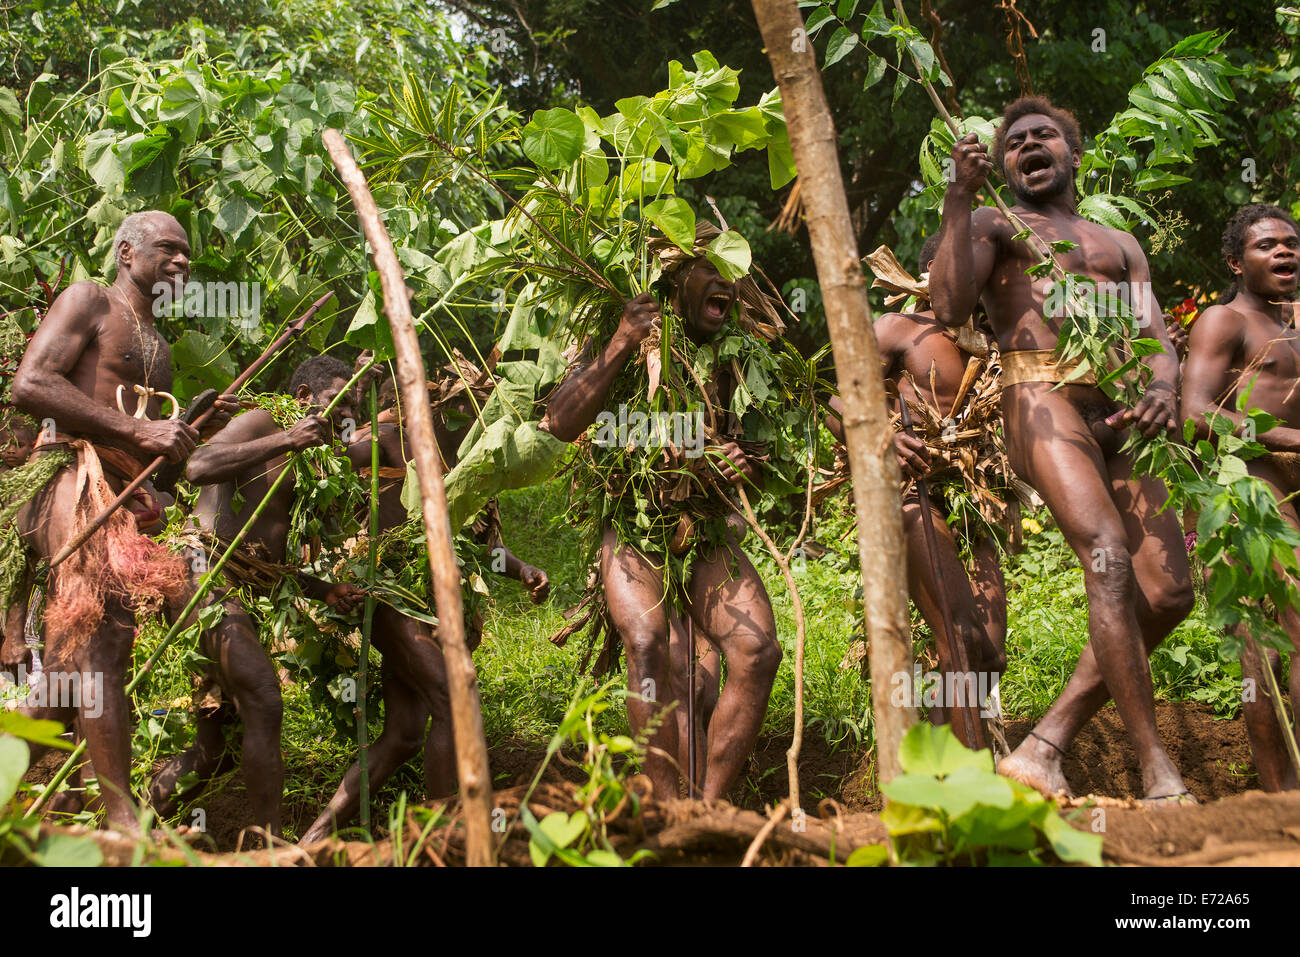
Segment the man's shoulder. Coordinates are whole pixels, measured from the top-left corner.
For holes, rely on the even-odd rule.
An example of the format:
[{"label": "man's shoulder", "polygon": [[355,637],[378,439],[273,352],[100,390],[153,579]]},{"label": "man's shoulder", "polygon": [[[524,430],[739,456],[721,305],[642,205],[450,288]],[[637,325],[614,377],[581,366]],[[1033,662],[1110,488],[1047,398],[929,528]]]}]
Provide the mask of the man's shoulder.
[{"label": "man's shoulder", "polygon": [[266,409],[255,408],[246,411],[233,418],[223,431],[229,431],[243,438],[255,438],[284,431],[275,419]]},{"label": "man's shoulder", "polygon": [[1204,310],[1196,319],[1189,329],[1189,350],[1214,342],[1221,342],[1228,339],[1236,340],[1242,337],[1245,324],[1250,321],[1248,315],[1226,304],[1215,304]]},{"label": "man's shoulder", "polygon": [[71,284],[56,297],[54,304],[62,311],[70,310],[78,314],[96,314],[104,312],[109,306],[108,288],[91,280],[83,280]]}]

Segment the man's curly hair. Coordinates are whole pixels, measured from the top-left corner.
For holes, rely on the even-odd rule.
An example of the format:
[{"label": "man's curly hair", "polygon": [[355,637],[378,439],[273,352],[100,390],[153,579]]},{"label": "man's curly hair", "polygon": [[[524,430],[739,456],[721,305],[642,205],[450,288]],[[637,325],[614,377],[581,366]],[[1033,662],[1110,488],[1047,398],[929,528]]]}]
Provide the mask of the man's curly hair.
[{"label": "man's curly hair", "polygon": [[1023,96],[1007,105],[1004,111],[1001,123],[995,133],[993,145],[993,161],[1005,177],[1003,163],[1005,152],[1005,137],[1012,124],[1024,116],[1035,114],[1046,115],[1060,127],[1067,143],[1071,150],[1082,151],[1082,139],[1077,120],[1073,113],[1066,109],[1055,106],[1045,96]]},{"label": "man's curly hair", "polygon": [[307,359],[296,368],[291,377],[288,390],[290,395],[295,394],[300,386],[306,385],[314,396],[319,395],[337,379],[349,381],[352,371],[343,361],[331,356],[318,355]]}]

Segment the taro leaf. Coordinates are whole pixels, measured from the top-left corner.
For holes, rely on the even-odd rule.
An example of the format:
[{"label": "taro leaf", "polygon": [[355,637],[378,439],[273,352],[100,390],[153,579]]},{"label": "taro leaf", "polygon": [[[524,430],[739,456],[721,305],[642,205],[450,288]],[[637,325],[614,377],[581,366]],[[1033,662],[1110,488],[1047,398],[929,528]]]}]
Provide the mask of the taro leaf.
[{"label": "taro leaf", "polygon": [[656,226],[673,242],[681,249],[689,254],[693,250],[696,224],[696,218],[693,210],[685,200],[677,197],[669,197],[653,201],[642,208],[642,215]]},{"label": "taro leaf", "polygon": [[935,814],[926,808],[897,802],[889,802],[881,814],[881,821],[887,828],[891,836],[904,835],[939,831],[942,823]]},{"label": "taro leaf", "polygon": [[899,753],[900,766],[908,773],[944,776],[964,767],[970,767],[993,771],[992,755],[987,751],[973,752],[963,746],[947,725],[936,727],[925,722],[911,727],[900,746]]},{"label": "taro leaf", "polygon": [[786,133],[783,129],[779,136],[774,136],[767,146],[767,153],[769,165],[769,181],[772,189],[779,189],[791,181],[797,174],[793,153]]},{"label": "taro leaf", "polygon": [[856,848],[848,857],[845,866],[852,867],[872,867],[884,865],[888,860],[888,850],[884,845],[872,844]]},{"label": "taro leaf", "polygon": [[374,290],[368,290],[344,336],[345,341],[364,350],[373,350],[376,360],[385,361],[395,357],[395,351],[391,329],[386,318],[379,315]]},{"label": "taro leaf", "polygon": [[1009,807],[1014,800],[1014,793],[1004,779],[989,770],[971,767],[964,767],[956,770],[942,781],[928,774],[903,774],[882,787],[882,792],[892,800],[942,811],[951,819],[959,818],[978,804],[1002,808]]},{"label": "taro leaf", "polygon": [[737,231],[729,230],[714,238],[706,251],[706,256],[725,280],[734,282],[747,274],[751,264],[751,252],[748,242]]},{"label": "taro leaf", "polygon": [[14,737],[0,735],[0,807],[6,804],[14,795],[20,782],[28,767],[30,751],[26,742]]},{"label": "taro leaf", "polygon": [[89,838],[58,834],[51,834],[41,838],[32,855],[39,865],[45,867],[100,867],[103,863],[103,856],[97,844]]},{"label": "taro leaf", "polygon": [[1030,850],[1038,845],[1038,837],[1034,825],[1048,814],[1055,814],[1049,804],[1041,799],[1033,803],[1015,802],[1009,807],[977,806],[951,824],[951,833],[968,847],[995,846],[1024,851]]},{"label": "taro leaf", "polygon": [[535,112],[532,119],[522,130],[522,150],[528,158],[544,169],[559,169],[569,166],[581,155],[584,139],[584,127],[581,119],[570,110],[558,108]]}]

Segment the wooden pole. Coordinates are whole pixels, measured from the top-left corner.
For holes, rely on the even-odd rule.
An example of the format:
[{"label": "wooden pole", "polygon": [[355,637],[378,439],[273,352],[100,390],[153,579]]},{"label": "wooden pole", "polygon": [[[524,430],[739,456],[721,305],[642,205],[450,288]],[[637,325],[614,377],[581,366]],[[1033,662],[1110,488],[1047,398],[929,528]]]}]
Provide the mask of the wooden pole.
[{"label": "wooden pole", "polygon": [[348,189],[381,279],[385,313],[390,324],[396,352],[396,376],[420,487],[424,528],[433,578],[438,621],[437,636],[445,658],[452,712],[458,774],[466,827],[467,863],[471,866],[492,866],[490,773],[474,664],[465,640],[460,571],[456,561],[439,456],[426,389],[426,375],[403,275],[390,239],[366,182],[339,131],[327,128],[322,137],[340,177]]},{"label": "wooden pole", "polygon": [[751,0],[780,91],[805,207],[807,224],[827,318],[844,411],[843,421],[855,501],[875,731],[878,782],[887,782],[899,774],[898,749],[905,731],[916,721],[915,707],[891,705],[891,690],[899,680],[912,681],[911,635],[899,490],[900,473],[895,454],[882,372],[856,241],[839,166],[835,130],[813,53],[795,0]]}]

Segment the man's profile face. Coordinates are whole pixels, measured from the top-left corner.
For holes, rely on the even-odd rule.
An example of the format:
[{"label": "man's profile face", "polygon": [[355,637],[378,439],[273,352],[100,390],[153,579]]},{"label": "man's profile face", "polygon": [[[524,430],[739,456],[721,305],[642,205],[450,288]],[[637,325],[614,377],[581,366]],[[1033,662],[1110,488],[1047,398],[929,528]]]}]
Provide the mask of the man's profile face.
[{"label": "man's profile face", "polygon": [[156,283],[165,283],[171,286],[186,283],[190,272],[190,248],[185,231],[174,218],[165,213],[149,217],[144,230],[144,239],[137,245],[123,251],[121,264],[138,287],[147,290],[151,296]]},{"label": "man's profile face", "polygon": [[1027,114],[1014,121],[1004,137],[1003,173],[1014,194],[1020,199],[1035,202],[1053,198],[1070,189],[1074,171],[1079,167],[1079,156],[1068,144],[1061,128],[1054,120],[1043,114]]},{"label": "man's profile face", "polygon": [[[306,404],[310,413],[319,415],[346,388],[347,380],[343,378],[335,378],[319,392],[313,395],[307,385],[300,386],[296,397]],[[334,407],[329,417],[334,429],[336,436],[341,434],[348,419],[356,423],[356,410],[351,394],[345,394]]]},{"label": "man's profile face", "polygon": [[683,268],[679,285],[674,298],[674,304],[684,320],[688,335],[701,342],[715,338],[731,315],[736,293],[734,284],[724,279],[706,257],[699,257]]},{"label": "man's profile face", "polygon": [[1277,219],[1265,219],[1251,225],[1244,235],[1242,257],[1238,260],[1230,259],[1230,264],[1241,270],[1242,284],[1256,294],[1271,300],[1294,300],[1300,273],[1300,239],[1291,223]]}]

